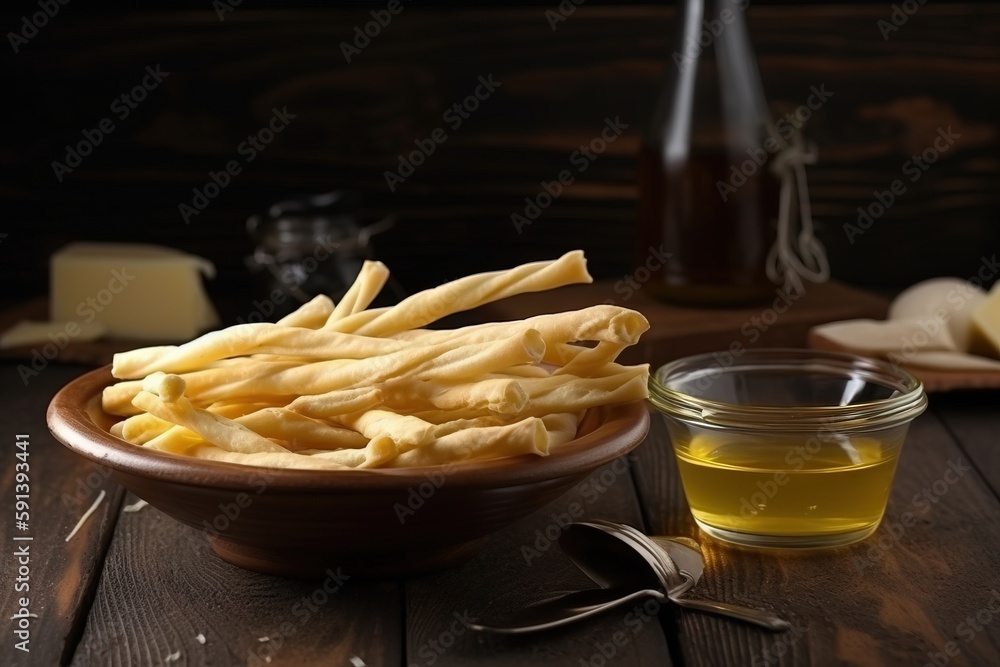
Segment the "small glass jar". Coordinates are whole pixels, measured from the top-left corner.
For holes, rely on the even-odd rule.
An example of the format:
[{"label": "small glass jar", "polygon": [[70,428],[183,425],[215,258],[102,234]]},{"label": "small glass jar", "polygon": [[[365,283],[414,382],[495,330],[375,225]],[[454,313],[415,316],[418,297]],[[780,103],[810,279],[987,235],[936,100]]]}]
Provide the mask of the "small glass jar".
[{"label": "small glass jar", "polygon": [[747,350],[737,357],[727,353],[698,354],[662,366],[649,379],[650,402],[663,414],[678,463],[679,474],[693,515],[700,528],[716,539],[745,546],[807,548],[839,546],[862,540],[875,531],[884,513],[898,459],[910,422],[926,409],[927,399],[919,379],[887,362],[841,353],[788,349]]},{"label": "small glass jar", "polygon": [[[246,258],[246,265],[259,284],[260,293],[264,298],[283,293],[287,298],[275,304],[275,318],[286,315],[318,294],[325,294],[337,302],[352,284],[365,259],[374,259],[370,242],[371,238],[393,226],[394,218],[389,216],[367,226],[362,226],[360,212],[362,201],[361,195],[352,191],[338,190],[322,194],[303,196],[282,201],[271,206],[266,213],[251,216],[247,221],[247,231],[256,246],[253,255]],[[390,280],[388,287],[398,295],[400,291],[394,280]]]}]

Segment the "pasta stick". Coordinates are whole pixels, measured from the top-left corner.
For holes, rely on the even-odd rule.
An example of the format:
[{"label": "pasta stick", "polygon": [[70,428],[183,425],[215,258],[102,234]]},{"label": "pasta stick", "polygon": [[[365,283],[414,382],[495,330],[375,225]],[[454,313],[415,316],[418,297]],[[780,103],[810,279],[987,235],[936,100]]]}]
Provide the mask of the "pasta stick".
[{"label": "pasta stick", "polygon": [[561,383],[542,384],[548,382],[543,379],[523,381],[523,385],[530,397],[528,406],[524,413],[539,416],[567,412],[576,412],[595,407],[645,399],[648,395],[647,384],[647,373],[643,370],[633,374],[629,373],[599,378],[578,378],[566,375],[554,376],[550,380],[567,380]]},{"label": "pasta stick", "polygon": [[[499,370],[487,376],[491,378],[510,378],[547,377],[551,374],[544,366],[522,364],[524,365],[514,366]],[[542,360],[544,363],[544,355]]]},{"label": "pasta stick", "polygon": [[[569,412],[579,412],[594,407],[644,399],[648,395],[647,385],[648,371],[646,365],[632,367],[622,367],[625,371],[599,377],[581,378],[567,375],[553,376],[546,378],[526,378],[517,380],[529,395],[528,403],[519,416],[539,416]],[[466,419],[490,416],[490,411],[482,409],[465,408],[460,410],[428,410],[412,412],[416,416],[433,424],[441,424],[457,419]]]},{"label": "pasta stick", "polygon": [[508,336],[516,331],[530,328],[538,330],[547,345],[583,340],[606,341],[631,345],[637,342],[642,333],[648,330],[649,324],[645,317],[636,311],[612,305],[600,305],[573,311],[541,315],[517,321],[493,323],[469,326],[455,330],[422,330],[406,331],[396,334],[393,338],[430,344],[448,340],[456,340],[464,342],[480,342]]},{"label": "pasta stick", "polygon": [[378,295],[389,277],[389,270],[382,262],[365,260],[355,281],[324,323],[331,324],[348,316],[365,310]]},{"label": "pasta stick", "polygon": [[287,448],[293,451],[306,449],[327,450],[345,448],[364,448],[368,443],[368,438],[356,431],[332,425],[283,408],[265,408],[265,409],[236,418],[235,422],[266,438],[282,441]]},{"label": "pasta stick", "polygon": [[227,450],[242,453],[277,452],[288,452],[287,449],[257,434],[236,422],[195,407],[183,395],[174,401],[167,401],[148,391],[141,391],[133,401],[137,407],[160,418],[186,428],[196,433],[207,441]]},{"label": "pasta stick", "polygon": [[370,411],[338,416],[336,421],[360,433],[368,439],[374,439],[380,436],[388,437],[397,445],[405,445],[420,446],[432,440],[434,436],[434,426],[410,415],[403,415],[385,410],[368,410]]},{"label": "pasta stick", "polygon": [[322,454],[308,455],[286,451],[282,452],[238,453],[212,445],[198,445],[187,452],[197,458],[270,468],[325,470],[348,470],[354,467],[348,463],[340,462],[345,460],[349,462],[358,458],[357,450],[343,450],[343,455],[339,452],[326,452]]},{"label": "pasta stick", "polygon": [[[251,430],[261,436],[275,441],[289,451],[312,450],[325,450],[345,448],[364,448],[368,443],[368,439],[352,430],[336,426],[279,408],[266,408],[259,411],[238,417],[233,422]],[[167,423],[168,429],[144,443],[147,447],[166,451],[179,452],[187,449],[192,445],[191,436],[195,436],[197,440],[203,440],[186,428]]]},{"label": "pasta stick", "polygon": [[184,375],[188,385],[188,394],[204,402],[211,402],[227,397],[257,394],[292,394],[307,395],[376,384],[407,375],[418,378],[449,380],[471,378],[486,372],[523,363],[532,363],[540,359],[545,350],[538,333],[529,330],[503,340],[455,348],[450,344],[410,348],[386,355],[359,360],[338,360],[284,368],[276,372],[259,375],[248,369],[216,369]]},{"label": "pasta stick", "polygon": [[434,426],[410,415],[402,415],[384,410],[371,410],[366,412],[340,416],[336,420],[360,432],[370,440],[366,449],[363,467],[379,467],[399,454],[432,441],[434,437]]},{"label": "pasta stick", "polygon": [[522,410],[529,397],[516,380],[505,378],[493,378],[476,382],[458,383],[450,383],[427,381],[402,381],[391,383],[384,389],[386,405],[391,408],[411,408],[418,406],[448,410],[460,409],[464,407],[485,409],[499,413],[514,414]]},{"label": "pasta stick", "polygon": [[523,454],[547,455],[549,448],[548,433],[542,420],[533,416],[512,424],[459,430],[442,436],[427,445],[404,452],[386,463],[387,467],[401,467],[434,465],[452,461],[465,461],[486,458],[512,456]]},{"label": "pasta stick", "polygon": [[571,413],[560,413],[545,415],[541,417],[549,436],[549,447],[550,451],[575,439],[577,434],[579,423],[582,418],[582,413],[576,412]]},{"label": "pasta stick", "polygon": [[382,404],[382,392],[379,388],[363,387],[358,388],[337,390],[321,394],[300,396],[287,405],[287,409],[309,417],[320,419],[328,419],[339,415],[362,411],[374,408]]},{"label": "pasta stick", "polygon": [[[130,417],[113,425],[111,429],[112,434],[134,444],[143,445],[173,428],[174,424],[147,413],[142,413]],[[269,407],[267,403],[240,403],[224,402],[211,405],[207,409],[211,412],[232,419],[237,419],[242,416]]]},{"label": "pasta stick", "polygon": [[278,320],[277,324],[283,326],[315,329],[324,325],[327,319],[334,310],[334,304],[328,296],[320,294],[316,296],[293,312]]},{"label": "pasta stick", "polygon": [[[233,382],[253,378],[257,375],[263,375],[291,369],[301,366],[302,364],[242,360],[237,363],[231,364],[185,373],[184,378],[188,386],[187,392],[190,399],[196,400],[195,395],[199,387],[209,385],[215,382]],[[128,417],[142,411],[132,405],[132,400],[142,390],[143,380],[126,380],[104,388],[102,396],[102,408],[106,413]],[[218,400],[247,401],[266,392],[252,392],[236,396],[220,395],[215,399],[201,402],[202,405],[208,405]],[[269,397],[277,401],[279,396]],[[350,363],[346,361],[330,363]],[[294,391],[289,393],[298,394]]]},{"label": "pasta stick", "polygon": [[125,379],[141,378],[155,372],[182,373],[197,370],[211,363],[232,357],[261,354],[303,358],[344,359],[360,359],[385,354],[406,348],[407,343],[322,330],[283,326],[279,324],[253,323],[238,325],[206,334],[190,342],[168,350],[160,348],[146,348],[114,355],[112,373],[116,378]]},{"label": "pasta stick", "polygon": [[592,282],[582,251],[572,251],[553,261],[529,263],[508,270],[475,274],[412,295],[391,308],[367,310],[327,324],[338,331],[348,331],[370,336],[388,336],[410,329],[424,326],[443,317],[517,294],[546,290],[569,284]]},{"label": "pasta stick", "polygon": [[275,407],[273,403],[269,402],[259,402],[248,400],[246,402],[242,401],[231,402],[227,401],[222,401],[211,404],[206,409],[209,411],[231,419],[237,419],[245,415],[248,415],[267,408]]},{"label": "pasta stick", "polygon": [[173,426],[156,437],[141,445],[145,448],[179,454],[187,454],[192,447],[202,444],[208,444],[205,439],[188,429],[180,426]]},{"label": "pasta stick", "polygon": [[614,361],[628,345],[624,343],[605,341],[601,341],[593,348],[587,348],[577,354],[569,361],[553,372],[554,376],[566,374],[580,376],[588,375],[593,369],[602,367]]},{"label": "pasta stick", "polygon": [[133,444],[142,445],[157,437],[174,426],[171,422],[159,418],[147,413],[143,413],[128,418],[116,424],[120,432],[115,434]]},{"label": "pasta stick", "polygon": [[506,425],[520,420],[521,418],[508,415],[500,415],[492,414],[488,416],[456,419],[439,424],[434,426],[434,435],[438,438],[463,429]]},{"label": "pasta stick", "polygon": [[431,361],[414,370],[413,377],[428,380],[446,380],[475,379],[500,369],[523,364],[537,363],[544,357],[545,345],[537,330],[527,329],[506,339],[463,346],[450,350]]}]

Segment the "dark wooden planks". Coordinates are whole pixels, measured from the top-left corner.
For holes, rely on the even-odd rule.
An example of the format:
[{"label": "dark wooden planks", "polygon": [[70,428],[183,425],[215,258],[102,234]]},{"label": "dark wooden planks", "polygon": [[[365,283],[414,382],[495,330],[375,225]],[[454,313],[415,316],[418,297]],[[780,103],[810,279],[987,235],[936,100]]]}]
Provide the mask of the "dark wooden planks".
[{"label": "dark wooden planks", "polygon": [[997,408],[1000,403],[1000,393],[993,391],[964,391],[932,396],[931,408],[941,419],[976,467],[978,472],[986,479],[995,494],[1000,498],[1000,433],[996,422],[1000,413]]},{"label": "dark wooden planks", "polygon": [[[335,570],[327,579],[293,580],[257,574],[226,564],[211,553],[204,535],[147,506],[138,512],[122,514],[105,563],[105,569],[73,664],[80,667],[94,666],[238,664],[251,666],[328,664],[349,665],[355,656],[368,665],[398,665],[401,661],[400,588],[394,583],[374,583],[340,578]],[[204,645],[196,636],[204,635]]]},{"label": "dark wooden planks", "polygon": [[[778,609],[799,629],[786,635],[770,635],[733,622],[692,614],[683,615],[680,642],[685,665],[923,665],[939,652],[953,665],[986,665],[1000,662],[1000,613],[989,612],[993,592],[1000,589],[1000,555],[995,548],[1000,541],[1000,505],[980,476],[970,468],[952,485],[943,481],[952,464],[965,466],[969,462],[934,414],[926,414],[914,422],[899,465],[887,514],[878,532],[860,545],[814,554],[783,554],[727,548],[698,533],[686,508],[664,427],[655,419],[649,445],[640,452],[643,462],[637,468],[640,493],[653,532],[690,535],[702,540],[708,568],[698,590],[704,597]],[[967,619],[981,613],[994,620],[975,632]],[[924,489],[931,490],[938,502],[916,499]],[[950,641],[961,652],[955,657],[943,655]],[[909,526],[902,524],[907,511],[916,519]]]},{"label": "dark wooden planks", "polygon": [[[14,363],[0,363],[0,426],[3,442],[0,484],[0,503],[4,507],[3,534],[4,562],[0,587],[0,607],[4,615],[4,639],[0,646],[0,665],[58,665],[68,661],[79,638],[113,529],[122,495],[121,487],[109,479],[109,472],[72,454],[51,437],[45,424],[45,409],[54,391],[86,369],[78,366],[49,365],[24,385]],[[15,493],[16,434],[29,435],[29,530],[17,530],[14,523]],[[30,612],[38,615],[30,624],[29,654],[14,648],[12,616],[18,613],[21,597],[30,598]],[[14,552],[27,544],[30,556],[28,581],[15,581],[20,563]],[[103,491],[107,494],[94,513],[68,543],[65,538]],[[14,541],[14,536],[31,536],[32,541]],[[29,590],[15,590],[15,584],[28,584]]]},{"label": "dark wooden planks", "polygon": [[[212,11],[102,16],[60,15],[11,67],[13,104],[21,110],[20,127],[0,160],[11,176],[4,193],[13,212],[11,272],[42,288],[47,251],[76,236],[156,241],[204,253],[220,265],[220,280],[236,282],[245,275],[241,256],[251,249],[241,230],[246,217],[290,193],[348,186],[371,194],[373,214],[392,209],[401,216],[397,228],[376,241],[378,251],[411,290],[469,272],[552,255],[578,245],[588,249],[596,275],[608,277],[629,270],[634,236],[635,153],[674,45],[671,8],[609,8],[583,5],[553,32],[542,8],[435,10],[408,7],[348,65],[338,45],[371,17],[363,10],[280,11],[241,7],[220,23]],[[886,40],[877,25],[892,14],[890,6],[753,6],[749,18],[768,96],[776,115],[805,103],[814,85],[835,93],[809,120],[807,135],[818,145],[819,163],[808,168],[813,207],[837,277],[858,284],[900,286],[931,275],[974,275],[981,253],[991,254],[1000,243],[996,224],[999,91],[988,83],[1000,75],[999,4],[925,4]],[[108,112],[109,103],[155,62],[172,74],[71,174],[58,184],[50,163]],[[239,142],[265,124],[273,107],[285,105],[299,117],[190,224],[184,224],[176,208],[237,154]],[[521,234],[509,219],[563,169],[570,168],[569,154],[598,134],[607,116],[617,116],[631,127]],[[406,182],[390,193],[383,174],[439,126],[450,136]],[[443,111],[469,94],[478,76],[493,73],[504,85],[455,131],[442,121]],[[929,146],[940,128],[951,126],[962,136],[916,183],[903,173],[903,163]],[[843,228],[898,178],[908,189],[862,236],[849,239]],[[945,251],[939,238],[962,240]],[[30,230],[44,223],[45,236]]]},{"label": "dark wooden planks", "polygon": [[460,568],[408,581],[406,588],[407,666],[430,666],[547,665],[571,667],[588,664],[660,666],[671,664],[660,618],[653,619],[628,607],[563,630],[521,638],[511,638],[451,632],[454,620],[466,613],[481,619],[537,601],[554,592],[594,586],[550,540],[558,538],[560,522],[596,518],[642,525],[629,468],[618,461],[594,473],[563,497],[508,529],[491,537],[484,551]]}]

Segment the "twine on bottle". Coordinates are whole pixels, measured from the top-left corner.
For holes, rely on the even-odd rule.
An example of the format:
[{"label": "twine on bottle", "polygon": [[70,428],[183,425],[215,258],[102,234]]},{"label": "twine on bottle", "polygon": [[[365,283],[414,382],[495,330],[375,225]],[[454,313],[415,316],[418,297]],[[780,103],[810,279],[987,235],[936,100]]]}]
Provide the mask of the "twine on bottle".
[{"label": "twine on bottle", "polygon": [[[784,149],[774,157],[769,168],[781,181],[777,235],[776,241],[769,251],[766,263],[767,276],[774,283],[782,284],[786,291],[801,295],[805,289],[803,279],[816,283],[826,282],[830,276],[829,264],[825,248],[815,236],[805,169],[805,164],[814,164],[818,158],[814,144],[805,145],[800,133],[796,130]],[[794,243],[795,215],[792,209],[793,188],[796,188],[801,224]]]}]

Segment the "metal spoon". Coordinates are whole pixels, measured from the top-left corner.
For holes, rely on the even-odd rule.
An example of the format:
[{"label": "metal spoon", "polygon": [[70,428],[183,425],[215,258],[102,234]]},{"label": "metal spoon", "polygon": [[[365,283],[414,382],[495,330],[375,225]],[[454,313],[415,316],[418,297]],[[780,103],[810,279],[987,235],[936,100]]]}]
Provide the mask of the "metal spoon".
[{"label": "metal spoon", "polygon": [[601,521],[595,521],[592,523],[615,534],[620,533],[631,540],[634,547],[651,556],[657,563],[647,560],[658,576],[663,589],[667,591],[671,601],[683,608],[710,613],[716,613],[760,626],[773,631],[788,630],[792,626],[786,621],[766,611],[715,601],[694,600],[683,598],[671,591],[679,576],[691,579],[691,588],[699,580],[703,570],[703,561],[699,552],[695,552],[700,562],[695,566],[692,559],[685,558],[689,568],[696,572],[679,570],[669,551],[679,548],[692,550],[688,547],[667,538],[661,538],[663,545],[631,526]]},{"label": "metal spoon", "polygon": [[[660,558],[657,547],[650,547],[620,525],[603,522],[571,524],[560,539],[560,545],[580,569],[603,588],[576,592],[542,601],[489,624],[473,624],[469,626],[474,630],[504,634],[520,634],[563,626],[645,598],[652,598],[661,603],[669,601],[685,607],[690,601],[680,597],[694,585],[701,573],[700,553],[686,546],[688,553],[681,557],[686,566],[697,571],[697,575],[680,571],[669,557]],[[783,622],[762,612],[724,605],[719,608],[698,605],[697,609],[732,616],[776,631]],[[692,557],[692,553],[698,556],[697,563]]]},{"label": "metal spoon", "polygon": [[[474,630],[499,634],[522,634],[564,626],[646,598],[653,598],[662,603],[668,602],[668,596],[658,589],[659,579],[651,574],[648,561],[620,537],[598,527],[580,523],[575,523],[568,526],[559,540],[561,548],[586,575],[603,587],[565,594],[544,600],[487,623],[473,623],[468,626]],[[681,594],[693,585],[693,578],[687,577],[672,591]]]}]

